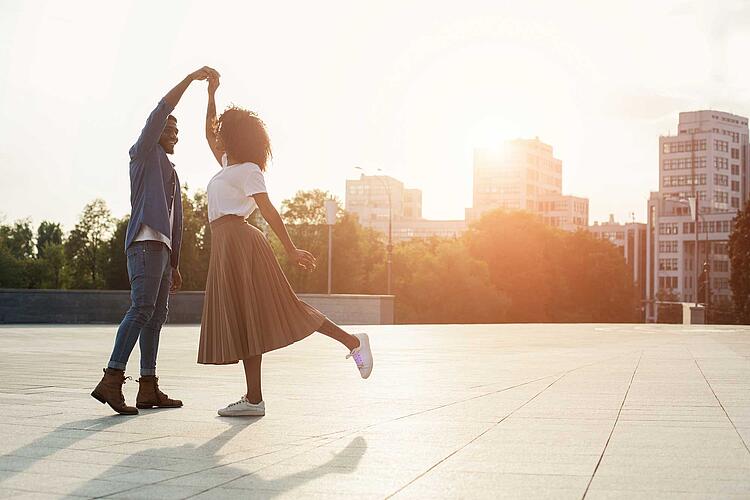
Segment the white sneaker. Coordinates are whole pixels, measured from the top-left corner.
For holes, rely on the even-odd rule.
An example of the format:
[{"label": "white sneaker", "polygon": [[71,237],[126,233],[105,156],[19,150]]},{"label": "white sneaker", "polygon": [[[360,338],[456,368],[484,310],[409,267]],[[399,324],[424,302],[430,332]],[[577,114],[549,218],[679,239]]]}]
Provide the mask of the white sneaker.
[{"label": "white sneaker", "polygon": [[248,401],[244,394],[239,401],[230,404],[226,407],[218,410],[218,415],[223,416],[265,416],[265,406],[263,400],[257,404],[253,404]]},{"label": "white sneaker", "polygon": [[373,367],[373,359],[368,336],[366,333],[360,333],[352,335],[360,340],[360,345],[349,353],[346,357],[347,359],[353,357],[360,372],[362,378],[367,379],[371,374]]}]

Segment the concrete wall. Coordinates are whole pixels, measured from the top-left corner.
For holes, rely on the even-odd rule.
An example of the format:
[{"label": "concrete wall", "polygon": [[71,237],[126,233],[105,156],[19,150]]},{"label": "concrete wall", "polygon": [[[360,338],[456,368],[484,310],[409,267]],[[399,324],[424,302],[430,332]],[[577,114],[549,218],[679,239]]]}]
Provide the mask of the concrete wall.
[{"label": "concrete wall", "polygon": [[[42,290],[0,289],[0,324],[39,323],[70,323],[74,324],[103,323],[118,324],[130,305],[129,291]],[[333,321],[340,324],[394,324],[394,297],[386,295],[346,295],[300,294],[299,297],[328,316]],[[204,292],[181,292],[170,297],[168,323],[195,324],[200,323]]]}]

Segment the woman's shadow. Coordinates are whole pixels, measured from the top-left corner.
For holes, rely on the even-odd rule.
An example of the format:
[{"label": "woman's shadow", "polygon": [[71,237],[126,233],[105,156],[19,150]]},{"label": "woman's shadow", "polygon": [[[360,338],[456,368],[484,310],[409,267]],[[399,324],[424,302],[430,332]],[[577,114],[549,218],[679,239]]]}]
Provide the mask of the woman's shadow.
[{"label": "woman's shadow", "polygon": [[[259,465],[258,470],[249,472],[221,462],[222,456],[216,453],[230,442],[242,431],[259,419],[252,419],[229,424],[227,428],[215,437],[198,446],[187,444],[170,447],[154,447],[129,455],[123,461],[111,466],[115,470],[127,467],[135,471],[147,469],[142,464],[159,457],[167,457],[194,458],[202,461],[203,465],[200,469],[181,474],[171,475],[165,479],[144,483],[133,483],[131,488],[126,487],[116,491],[109,491],[103,495],[113,494],[166,483],[173,485],[181,478],[218,469],[227,479],[216,484],[207,483],[205,491],[226,485],[240,479],[251,478],[252,490],[261,490],[263,498],[271,498],[296,488],[314,479],[331,473],[348,474],[355,471],[367,448],[365,439],[360,436],[353,438],[345,449],[337,453],[324,463],[276,479],[266,480],[256,475],[259,469],[283,463],[284,459],[265,465]],[[96,495],[96,486],[100,480],[117,481],[117,473],[107,470],[97,477],[90,480],[94,483],[85,484],[68,494],[84,496]],[[246,494],[247,490],[236,489],[238,496]],[[258,455],[273,455],[273,453],[260,453]],[[254,457],[237,461],[250,460]]]}]

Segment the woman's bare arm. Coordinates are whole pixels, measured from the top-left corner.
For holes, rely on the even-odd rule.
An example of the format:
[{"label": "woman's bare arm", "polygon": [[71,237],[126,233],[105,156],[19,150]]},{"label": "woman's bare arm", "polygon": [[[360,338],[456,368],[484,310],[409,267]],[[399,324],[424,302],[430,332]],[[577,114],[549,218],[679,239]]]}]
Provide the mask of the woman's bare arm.
[{"label": "woman's bare arm", "polygon": [[206,118],[205,129],[206,139],[213,154],[218,163],[222,166],[222,157],[224,153],[219,146],[214,126],[216,119],[215,93],[219,85],[219,77],[217,73],[208,77],[208,100]]},{"label": "woman's bare arm", "polygon": [[300,266],[308,270],[314,270],[316,266],[316,260],[313,255],[306,251],[295,247],[281,218],[278,212],[270,200],[267,193],[257,193],[253,197],[263,217],[282,243],[289,258]]}]

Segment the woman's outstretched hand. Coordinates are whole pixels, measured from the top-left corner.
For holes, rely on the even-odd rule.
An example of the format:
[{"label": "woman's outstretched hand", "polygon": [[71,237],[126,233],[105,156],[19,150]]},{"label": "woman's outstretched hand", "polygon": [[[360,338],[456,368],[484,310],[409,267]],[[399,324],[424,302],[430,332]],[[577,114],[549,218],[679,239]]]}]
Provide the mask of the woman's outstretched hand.
[{"label": "woman's outstretched hand", "polygon": [[208,79],[208,91],[211,95],[215,94],[217,89],[220,84],[220,77],[218,72],[214,72],[209,74]]},{"label": "woman's outstretched hand", "polygon": [[309,252],[305,250],[299,249],[295,249],[288,253],[289,259],[294,262],[299,266],[308,271],[313,271],[316,267],[316,260],[314,256]]}]

